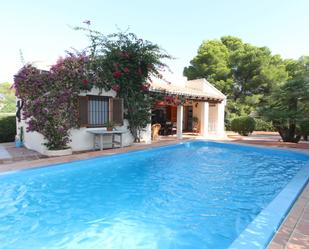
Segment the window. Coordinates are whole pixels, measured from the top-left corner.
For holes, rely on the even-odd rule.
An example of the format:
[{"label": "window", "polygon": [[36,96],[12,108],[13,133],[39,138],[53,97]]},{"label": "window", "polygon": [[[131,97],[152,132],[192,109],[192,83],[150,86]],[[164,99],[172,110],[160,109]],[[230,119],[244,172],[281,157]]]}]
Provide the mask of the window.
[{"label": "window", "polygon": [[120,98],[114,98],[102,96],[96,96],[90,95],[88,96],[79,96],[79,118],[80,126],[93,127],[104,127],[108,121],[113,121],[117,125],[123,125],[123,100]]},{"label": "window", "polygon": [[93,126],[101,126],[109,122],[109,99],[108,97],[94,96],[89,96],[88,101],[88,125]]}]

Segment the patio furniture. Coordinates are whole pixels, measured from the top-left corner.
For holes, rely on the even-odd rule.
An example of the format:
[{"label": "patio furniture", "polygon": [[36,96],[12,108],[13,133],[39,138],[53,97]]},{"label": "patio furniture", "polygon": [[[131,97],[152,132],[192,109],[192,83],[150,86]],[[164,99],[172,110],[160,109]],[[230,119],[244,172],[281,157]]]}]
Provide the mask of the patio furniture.
[{"label": "patio furniture", "polygon": [[169,121],[165,123],[164,131],[164,135],[172,135],[173,127],[173,123]]},{"label": "patio furniture", "polygon": [[161,127],[161,125],[157,123],[158,124],[153,124],[151,128],[151,132],[152,130],[151,134],[152,140],[157,140],[159,136],[159,132]]},{"label": "patio furniture", "polygon": [[172,135],[177,133],[177,125],[174,121],[172,128]]},{"label": "patio furniture", "polygon": [[[106,136],[111,136],[112,138],[112,143],[111,141],[112,148],[115,148],[115,145],[119,145],[121,149],[122,146],[123,148],[122,139],[122,134],[126,132],[122,131],[116,131],[118,130],[109,131],[101,129],[98,129],[94,130],[90,130],[86,131],[94,135],[93,146],[94,151],[96,148],[96,141],[98,137],[99,143],[99,149],[102,150],[103,150],[104,146],[104,141],[103,137]],[[115,139],[116,135],[119,139],[117,142]],[[106,142],[105,144],[107,144]]]}]

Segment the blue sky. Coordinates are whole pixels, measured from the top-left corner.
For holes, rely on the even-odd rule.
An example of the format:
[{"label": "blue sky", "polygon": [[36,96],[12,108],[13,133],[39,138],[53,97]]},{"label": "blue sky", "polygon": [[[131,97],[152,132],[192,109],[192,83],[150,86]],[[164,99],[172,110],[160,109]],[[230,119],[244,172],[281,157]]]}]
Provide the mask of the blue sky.
[{"label": "blue sky", "polygon": [[88,19],[92,21],[92,27],[105,33],[115,32],[118,27],[124,30],[128,27],[140,37],[155,42],[177,59],[168,62],[175,74],[181,75],[184,66],[188,65],[203,40],[215,39],[225,35],[237,36],[248,42],[258,46],[267,46],[276,54],[280,54],[285,58],[297,58],[302,55],[309,55],[309,0],[303,0],[201,0],[179,1],[158,0],[154,1],[136,0],[127,1],[123,0],[114,1],[100,0],[48,0],[44,1],[40,0],[11,0],[0,2],[0,19],[1,43],[0,50],[0,82],[11,81],[14,74],[21,66],[19,52],[21,48],[26,61],[43,61],[52,62],[65,53],[64,51],[72,47],[79,49],[87,46],[87,39],[83,33],[72,30],[69,26],[81,26],[83,20]]}]

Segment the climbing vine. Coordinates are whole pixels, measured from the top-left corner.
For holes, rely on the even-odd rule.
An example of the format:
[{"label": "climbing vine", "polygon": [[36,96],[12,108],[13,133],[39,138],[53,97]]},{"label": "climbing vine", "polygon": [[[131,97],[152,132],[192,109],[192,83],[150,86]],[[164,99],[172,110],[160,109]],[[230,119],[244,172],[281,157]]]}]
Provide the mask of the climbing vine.
[{"label": "climbing vine", "polygon": [[162,78],[161,72],[166,66],[161,60],[172,58],[157,45],[145,40],[139,39],[134,33],[120,32],[106,36],[99,32],[88,29],[77,28],[88,32],[91,42],[89,49],[90,53],[90,60],[89,69],[97,80],[96,86],[107,90],[112,89],[117,92],[117,97],[124,98],[125,116],[129,124],[129,129],[134,138],[135,142],[140,142],[140,133],[150,122],[150,110],[155,98],[154,94],[149,94],[149,83],[152,77]]},{"label": "climbing vine", "polygon": [[26,65],[15,75],[14,84],[16,91],[16,96],[24,102],[23,113],[23,118],[28,125],[28,131],[36,131],[42,134],[46,140],[45,144],[48,149],[64,149],[70,141],[70,129],[78,127],[78,96],[81,91],[89,91],[94,87],[107,91],[112,89],[117,93],[117,97],[124,98],[125,116],[129,124],[129,128],[136,142],[140,142],[140,133],[150,121],[150,114],[151,106],[156,98],[155,94],[149,94],[149,83],[152,77],[162,78],[161,71],[167,66],[161,61],[170,57],[167,53],[160,49],[158,45],[138,38],[134,33],[120,32],[108,36],[88,28],[76,28],[76,29],[86,31],[89,36],[91,43],[85,52],[69,53],[65,58],[61,58],[47,71],[40,70],[31,65]]},{"label": "climbing vine", "polygon": [[82,88],[85,89],[85,78],[88,77],[86,67],[88,59],[85,55],[79,54],[69,54],[67,57],[59,59],[56,64],[51,67],[49,71],[42,71],[29,64],[22,67],[14,77],[14,86],[16,95],[24,104],[22,112],[23,118],[27,124],[27,132],[34,131],[41,133],[45,139],[44,145],[49,149],[55,150],[60,149],[65,149],[70,141],[70,128],[78,127],[77,98]]}]

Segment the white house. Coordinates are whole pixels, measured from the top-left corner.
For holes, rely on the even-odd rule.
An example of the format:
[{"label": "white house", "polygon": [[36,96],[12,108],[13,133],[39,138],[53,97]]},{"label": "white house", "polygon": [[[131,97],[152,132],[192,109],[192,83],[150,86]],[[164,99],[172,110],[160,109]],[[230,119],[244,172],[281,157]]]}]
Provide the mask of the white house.
[{"label": "white house", "polygon": [[[168,104],[163,101],[159,102],[153,107],[153,111],[158,110],[164,113],[169,121],[173,123],[177,131],[177,138],[181,140],[183,131],[188,131],[192,130],[192,120],[194,116],[199,120],[198,128],[198,132],[206,138],[210,136],[220,137],[224,136],[224,112],[226,101],[226,96],[204,79],[197,79],[188,81],[167,83],[159,80],[154,80],[151,84],[150,91],[155,92],[160,92],[163,94],[171,96],[180,96],[187,100],[185,104],[179,105]],[[81,124],[80,129],[71,129],[71,142],[69,146],[75,151],[89,150],[93,149],[93,134],[89,133],[90,130],[99,129],[105,129],[104,125],[109,121],[113,121],[117,124],[116,129],[126,132],[123,135],[123,145],[127,146],[133,143],[133,138],[128,129],[128,125],[127,121],[123,119],[123,104],[121,99],[116,98],[116,92],[112,90],[100,93],[98,89],[95,88],[90,91],[80,93],[79,110],[79,116]],[[17,132],[20,127],[24,127],[24,145],[28,148],[44,154],[46,149],[44,145],[44,139],[42,135],[37,132],[26,132],[26,123],[22,119],[19,123],[17,120]],[[146,128],[142,135],[142,142],[151,143],[151,123]],[[105,137],[106,140],[111,138]]]}]

